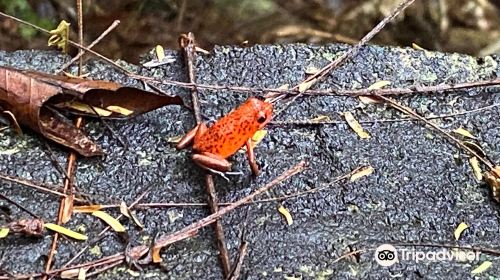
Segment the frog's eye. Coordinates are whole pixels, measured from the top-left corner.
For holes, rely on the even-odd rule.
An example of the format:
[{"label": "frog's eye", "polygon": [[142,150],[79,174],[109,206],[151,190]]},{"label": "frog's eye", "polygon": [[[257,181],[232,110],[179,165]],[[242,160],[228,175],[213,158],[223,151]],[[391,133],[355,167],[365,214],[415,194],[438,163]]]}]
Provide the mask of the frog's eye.
[{"label": "frog's eye", "polygon": [[266,121],[266,117],[264,113],[263,113],[259,114],[259,115],[257,119],[257,122],[261,124],[265,122]]}]

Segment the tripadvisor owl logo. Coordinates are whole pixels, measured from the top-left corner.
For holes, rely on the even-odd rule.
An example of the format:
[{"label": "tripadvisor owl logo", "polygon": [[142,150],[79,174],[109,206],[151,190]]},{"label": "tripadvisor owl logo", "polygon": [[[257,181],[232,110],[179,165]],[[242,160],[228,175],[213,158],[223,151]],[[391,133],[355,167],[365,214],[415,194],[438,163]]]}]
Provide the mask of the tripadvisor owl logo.
[{"label": "tripadvisor owl logo", "polygon": [[387,267],[392,265],[398,262],[397,250],[396,249],[393,245],[387,244],[383,244],[379,246],[378,246],[375,251],[375,256],[374,256],[377,263],[382,266]]}]

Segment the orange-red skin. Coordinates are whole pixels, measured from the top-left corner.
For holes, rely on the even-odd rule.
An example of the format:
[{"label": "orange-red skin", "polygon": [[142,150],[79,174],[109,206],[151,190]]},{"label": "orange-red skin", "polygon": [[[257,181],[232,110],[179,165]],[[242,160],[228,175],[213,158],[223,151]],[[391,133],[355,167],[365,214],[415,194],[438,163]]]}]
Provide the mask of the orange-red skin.
[{"label": "orange-red skin", "polygon": [[[221,157],[225,159],[236,153],[245,143],[249,139],[255,134],[255,132],[262,128],[271,120],[273,109],[271,104],[260,100],[256,98],[251,97],[237,108],[219,120],[205,132],[195,136],[193,150],[199,153],[207,152]],[[260,124],[258,120],[261,116],[265,116],[265,121]]]}]

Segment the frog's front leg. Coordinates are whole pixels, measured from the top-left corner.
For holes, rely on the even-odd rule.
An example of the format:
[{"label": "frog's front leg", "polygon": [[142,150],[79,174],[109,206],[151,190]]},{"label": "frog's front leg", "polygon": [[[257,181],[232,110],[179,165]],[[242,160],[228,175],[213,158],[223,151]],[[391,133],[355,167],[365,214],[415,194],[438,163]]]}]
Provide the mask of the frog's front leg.
[{"label": "frog's front leg", "polygon": [[252,171],[255,176],[257,176],[259,173],[259,168],[257,163],[256,160],[252,144],[252,139],[248,139],[246,143],[245,142],[246,148],[246,152],[249,163]]},{"label": "frog's front leg", "polygon": [[231,170],[231,163],[227,160],[217,155],[211,153],[205,152],[204,152],[200,154],[193,154],[192,156],[192,160],[198,165],[203,168],[207,170],[213,170],[221,172],[226,172]]},{"label": "frog's front leg", "polygon": [[205,123],[202,123],[197,125],[182,137],[176,146],[176,149],[180,150],[188,147],[192,145],[197,135],[198,135],[198,137],[204,133],[208,129]]}]

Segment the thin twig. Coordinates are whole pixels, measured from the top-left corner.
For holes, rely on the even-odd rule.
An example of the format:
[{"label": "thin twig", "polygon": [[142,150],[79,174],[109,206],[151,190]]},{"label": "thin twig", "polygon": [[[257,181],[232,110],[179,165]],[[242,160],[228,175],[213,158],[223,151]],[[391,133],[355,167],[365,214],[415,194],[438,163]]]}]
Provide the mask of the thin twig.
[{"label": "thin twig", "polygon": [[231,276],[226,279],[231,280],[237,280],[240,276],[241,271],[243,264],[244,259],[246,256],[248,249],[248,242],[244,241],[243,241],[239,249],[237,260],[233,269],[230,275]]},{"label": "thin twig", "polygon": [[[58,196],[59,197],[67,197],[68,195],[62,192],[63,188],[44,183],[40,183],[33,181],[20,178],[12,176],[2,173],[0,173],[0,179],[3,180],[10,182],[19,184],[36,189],[43,192]],[[79,198],[75,198],[75,201],[84,202],[86,201],[84,200]],[[88,195],[78,192],[76,193],[82,196],[88,196]],[[57,191],[57,190],[61,190],[61,191]]]},{"label": "thin twig", "polygon": [[[320,81],[321,79],[332,71],[339,67],[342,63],[358,54],[362,47],[385,27],[385,25],[391,21],[398,15],[414,2],[416,0],[404,0],[387,16],[380,22],[369,32],[352,48],[351,48],[333,61],[325,66],[316,73],[312,75],[307,78],[301,83],[296,85],[293,89],[298,90],[301,84],[306,83],[310,83],[309,88]],[[285,110],[304,93],[299,92],[277,112],[276,112],[275,116],[279,115]],[[274,102],[285,97],[283,94],[282,96],[277,98],[272,101]]]},{"label": "thin twig", "polygon": [[[120,24],[120,20],[115,20],[101,35],[90,44],[90,45],[86,47],[90,49],[92,48],[97,44],[113,30]],[[78,60],[84,55],[86,51],[84,50],[79,48],[79,53],[74,57],[67,63],[60,67],[60,69],[55,73],[59,74]]]},{"label": "thin twig", "polygon": [[[398,88],[378,89],[372,90],[368,89],[348,90],[337,89],[319,90],[309,89],[302,93],[302,95],[322,95],[355,97],[359,96],[382,95],[387,96],[394,95],[417,94],[435,92],[441,92],[462,89],[467,89],[500,85],[500,78],[495,78],[489,80],[459,83],[450,85],[448,84],[443,84],[432,86],[415,86],[407,88]],[[170,80],[166,79],[160,80],[150,77],[140,75],[131,72],[112,60],[97,52],[70,40],[68,42],[73,46],[81,49],[103,60],[131,78],[150,83],[173,86],[183,88],[191,89],[195,88],[216,91],[222,90],[236,92],[242,92],[254,94],[273,92],[283,94],[297,95],[299,93],[298,89],[284,89],[256,87],[235,86],[221,85],[199,84]],[[0,15],[26,25],[43,32],[49,34],[49,31],[45,29],[33,24],[1,12]]]},{"label": "thin twig", "polygon": [[36,219],[40,219],[40,217],[35,214],[31,211],[26,208],[20,204],[16,202],[4,195],[0,193],[0,199],[3,199],[10,203],[14,205],[23,211],[27,213]]},{"label": "thin twig", "polygon": [[[342,124],[346,122],[341,120],[335,121],[336,120],[328,121],[323,121],[301,120],[290,120],[286,121],[272,121],[268,124],[273,125],[319,125]],[[425,119],[429,120],[446,118],[469,114],[472,114],[491,109],[500,106],[500,103],[496,103],[494,104],[478,108],[472,110],[468,110],[460,112],[445,114],[434,116],[425,117]],[[360,123],[380,123],[397,122],[412,121],[416,121],[416,119],[411,117],[407,117],[408,118],[386,119],[362,120],[357,121]]]},{"label": "thin twig", "polygon": [[[196,48],[194,34],[190,32],[186,35],[182,35],[180,42],[180,46],[184,56],[187,68],[189,82],[195,84],[196,82],[195,64],[196,56]],[[229,276],[231,270],[231,266],[229,258],[229,254],[226,246],[224,230],[221,221],[217,220],[214,225],[215,229],[217,244],[219,251],[224,278]],[[205,180],[206,190],[208,197],[208,203],[211,213],[215,213],[219,210],[213,177],[210,173],[205,173]],[[202,123],[198,93],[197,89],[193,88],[191,91],[192,104],[197,125]]]},{"label": "thin twig", "polygon": [[[70,192],[69,193],[68,197],[62,198],[59,207],[57,223],[59,225],[66,222],[67,217],[65,211],[73,208],[74,198],[74,187],[73,185],[75,168],[76,164],[77,156],[76,152],[71,151],[68,160],[66,172],[64,180],[64,193]],[[83,45],[83,6],[82,0],[76,0],[78,24],[79,44]],[[48,256],[45,268],[46,273],[51,269],[53,257],[56,251],[59,235],[56,231],[53,236],[51,247]],[[79,57],[78,76],[82,76],[83,59],[81,55],[83,55],[83,51],[79,48],[80,59]],[[75,122],[76,129],[80,129],[83,124],[83,117],[78,117]],[[41,279],[46,280],[48,276],[45,276]]]},{"label": "thin twig", "polygon": [[[61,268],[65,268],[67,267],[80,257],[83,253],[91,247],[95,245],[95,243],[101,239],[104,235],[105,233],[111,229],[111,226],[108,226],[102,230],[98,235],[98,237],[95,241],[90,244],[87,245],[83,248],[80,251],[61,267]],[[131,204],[129,208],[132,209],[138,205],[138,204],[144,197],[146,195],[150,192],[148,191],[147,191],[138,196],[137,199]],[[120,220],[123,216],[123,214],[121,214],[115,219]]]},{"label": "thin twig", "polygon": [[390,98],[382,96],[376,96],[389,104],[396,109],[413,117],[421,121],[437,130],[446,136],[447,138],[472,155],[476,157],[491,170],[494,168],[493,164],[486,159],[464,144],[459,140],[443,129],[434,123],[421,116],[415,112],[410,108],[400,104]]},{"label": "thin twig", "polygon": [[172,243],[172,240],[176,239],[176,237],[181,235],[185,235],[189,233],[196,233],[198,229],[213,223],[218,219],[227,213],[251,201],[256,197],[261,194],[269,190],[280,183],[302,171],[306,168],[306,161],[303,160],[298,163],[289,169],[284,172],[273,180],[249,195],[242,198],[237,201],[232,203],[228,206],[220,209],[217,213],[214,213],[182,229],[178,231],[168,235],[160,237],[157,241],[154,246],[156,248],[162,248]]},{"label": "thin twig", "polygon": [[344,254],[333,261],[333,263],[336,263],[343,259],[347,258],[354,255],[360,254],[366,251],[367,250],[361,249],[359,250],[357,250]]},{"label": "thin twig", "polygon": [[[335,184],[343,180],[350,178],[354,174],[364,167],[358,167],[350,172],[337,177],[332,181],[328,183],[322,184],[318,187],[307,190],[289,194],[277,197],[273,197],[265,199],[255,200],[248,201],[244,203],[245,205],[271,202],[287,200],[288,199],[292,199],[308,195],[312,193],[316,193],[332,187]],[[154,202],[149,203],[141,203],[137,204],[136,209],[147,208],[154,208],[177,207],[205,207],[209,204],[206,203],[186,202],[187,203],[177,202],[179,203],[171,202],[164,203]],[[121,206],[118,204],[114,204],[112,205],[100,205],[102,209],[109,208],[117,208]],[[228,206],[233,204],[235,202],[221,202],[217,204],[220,206]]]}]

